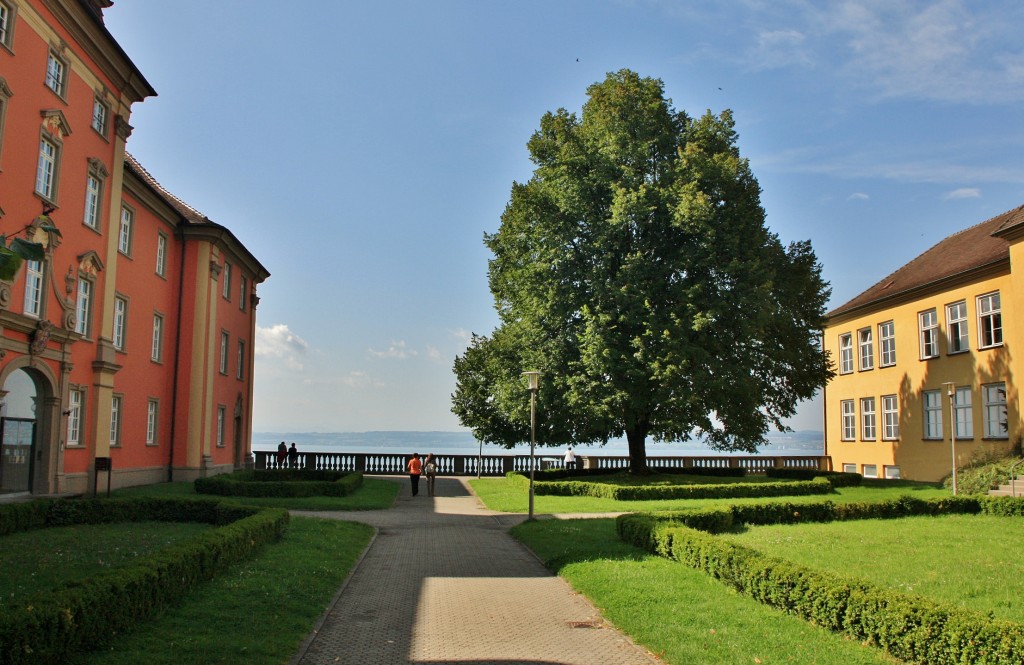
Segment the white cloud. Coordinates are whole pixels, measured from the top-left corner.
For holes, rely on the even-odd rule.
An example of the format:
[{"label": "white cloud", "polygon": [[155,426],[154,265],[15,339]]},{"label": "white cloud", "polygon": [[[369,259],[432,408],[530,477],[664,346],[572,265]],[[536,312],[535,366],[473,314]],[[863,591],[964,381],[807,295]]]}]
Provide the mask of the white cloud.
[{"label": "white cloud", "polygon": [[289,369],[303,370],[303,359],[309,347],[308,343],[290,330],[287,324],[276,324],[268,328],[257,326],[255,340],[254,353],[255,357],[281,359]]},{"label": "white cloud", "polygon": [[370,387],[379,388],[384,386],[384,383],[371,377],[366,371],[353,371],[339,379],[342,385],[354,388],[363,388]]},{"label": "white cloud", "polygon": [[416,350],[409,348],[405,341],[392,341],[387,350],[379,351],[372,348],[368,349],[370,356],[376,358],[384,358],[407,359],[419,355]]},{"label": "white cloud", "polygon": [[981,196],[981,192],[979,188],[959,188],[946,193],[942,198],[945,200],[954,200],[961,199],[980,198]]},{"label": "white cloud", "polygon": [[458,328],[449,330],[450,334],[463,342],[468,343],[472,336],[472,332],[463,328]]},{"label": "white cloud", "polygon": [[433,361],[441,361],[441,354],[440,350],[436,347],[427,344],[426,350],[426,354],[429,359]]},{"label": "white cloud", "polygon": [[868,194],[861,192],[856,192],[847,197],[847,200],[853,201],[854,200],[867,200],[870,198]]}]

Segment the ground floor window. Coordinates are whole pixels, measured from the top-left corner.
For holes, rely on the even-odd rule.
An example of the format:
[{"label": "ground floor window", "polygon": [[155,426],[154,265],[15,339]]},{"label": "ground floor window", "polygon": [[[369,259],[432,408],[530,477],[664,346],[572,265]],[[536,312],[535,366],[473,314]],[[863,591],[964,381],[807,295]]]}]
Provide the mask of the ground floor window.
[{"label": "ground floor window", "polygon": [[891,466],[887,465],[883,467],[884,475],[885,479],[899,479],[901,478],[899,466]]},{"label": "ground floor window", "polygon": [[857,465],[854,463],[844,463],[842,466],[842,471],[845,473],[857,473]]},{"label": "ground floor window", "polygon": [[866,464],[862,466],[862,473],[863,477],[868,478],[877,478],[877,465],[872,464],[870,465]]}]

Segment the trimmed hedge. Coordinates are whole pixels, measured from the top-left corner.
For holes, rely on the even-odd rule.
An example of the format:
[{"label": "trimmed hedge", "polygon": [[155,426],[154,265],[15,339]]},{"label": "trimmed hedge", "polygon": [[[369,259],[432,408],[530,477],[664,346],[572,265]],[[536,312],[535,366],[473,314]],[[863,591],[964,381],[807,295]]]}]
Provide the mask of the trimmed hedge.
[{"label": "trimmed hedge", "polygon": [[969,663],[1024,663],[1024,626],[860,581],[852,581],[834,573],[819,571],[724,541],[712,535],[739,524],[754,524],[882,518],[959,513],[981,513],[1016,516],[1024,512],[1024,500],[998,497],[959,497],[931,500],[904,497],[880,503],[830,504],[772,504],[765,506],[735,506],[729,509],[651,514],[625,515],[617,519],[617,530],[622,540],[705,572],[760,601],[827,628],[876,645],[903,661],[933,665]]},{"label": "trimmed hedge", "polygon": [[535,484],[535,495],[580,496],[589,496],[619,500],[654,500],[765,497],[827,494],[834,490],[825,478],[808,481],[792,481],[772,483],[749,483],[621,486],[603,483],[592,483],[577,481],[558,481]]},{"label": "trimmed hedge", "polygon": [[[827,478],[834,487],[858,486],[862,484],[864,480],[862,475],[858,473],[823,471],[815,469],[781,468],[770,468],[766,470],[766,477],[794,480],[810,480],[820,477]],[[893,481],[884,481],[890,483]]]},{"label": "trimmed hedge", "polygon": [[359,472],[345,473],[341,472],[287,469],[283,470],[256,471],[248,470],[196,479],[194,485],[196,493],[226,496],[273,497],[348,496],[362,486],[363,474]]},{"label": "trimmed hedge", "polygon": [[44,500],[21,505],[40,504],[31,511],[23,512],[11,506],[3,506],[4,522],[13,523],[12,515],[38,515],[45,508],[45,524],[22,519],[24,529],[83,523],[102,523],[149,520],[166,521],[198,521],[218,526],[191,539],[140,557],[125,566],[99,572],[91,578],[73,581],[55,590],[44,592],[0,611],[0,661],[8,665],[66,663],[72,654],[107,646],[119,634],[178,600],[199,582],[210,579],[229,565],[249,558],[266,543],[278,539],[288,526],[289,514],[283,509],[258,509],[205,499],[93,499],[89,500]]}]

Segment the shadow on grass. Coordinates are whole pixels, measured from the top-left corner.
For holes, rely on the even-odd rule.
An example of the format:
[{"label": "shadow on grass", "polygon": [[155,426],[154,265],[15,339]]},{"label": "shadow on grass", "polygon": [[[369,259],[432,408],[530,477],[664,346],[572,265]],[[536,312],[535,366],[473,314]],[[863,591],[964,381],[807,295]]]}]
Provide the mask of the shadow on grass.
[{"label": "shadow on grass", "polygon": [[511,534],[532,550],[550,571],[557,573],[565,566],[574,563],[598,560],[643,561],[653,556],[619,539],[615,529],[615,520],[611,518],[594,519],[544,520],[523,523],[511,529]]}]

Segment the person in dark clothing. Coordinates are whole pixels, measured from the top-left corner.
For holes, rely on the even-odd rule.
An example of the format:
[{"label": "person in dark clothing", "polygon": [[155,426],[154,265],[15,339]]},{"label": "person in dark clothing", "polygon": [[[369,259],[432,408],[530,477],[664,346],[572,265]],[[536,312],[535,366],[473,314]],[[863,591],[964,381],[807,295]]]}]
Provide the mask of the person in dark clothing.
[{"label": "person in dark clothing", "polygon": [[289,467],[294,468],[298,468],[298,453],[297,448],[295,443],[293,442],[289,448],[288,453]]},{"label": "person in dark clothing", "polygon": [[422,472],[422,463],[417,453],[413,453],[412,457],[407,464],[407,468],[410,476],[411,484],[411,490],[412,496],[416,496],[418,493],[418,488],[420,476]]},{"label": "person in dark clothing", "polygon": [[283,440],[279,445],[277,449],[277,467],[283,469],[288,452],[286,443]]}]

